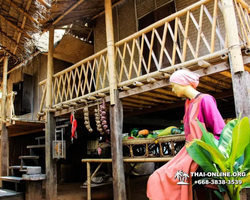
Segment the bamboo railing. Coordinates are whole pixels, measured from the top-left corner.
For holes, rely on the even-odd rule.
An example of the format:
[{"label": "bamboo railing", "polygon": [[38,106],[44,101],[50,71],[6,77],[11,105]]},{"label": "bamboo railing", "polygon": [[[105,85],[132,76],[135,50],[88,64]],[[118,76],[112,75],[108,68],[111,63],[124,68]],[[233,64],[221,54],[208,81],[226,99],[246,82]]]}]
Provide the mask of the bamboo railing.
[{"label": "bamboo railing", "polygon": [[[13,91],[7,95],[7,105],[3,108],[6,109],[6,121],[11,121],[15,116],[14,102],[15,96],[17,93]],[[1,103],[0,104],[0,112],[2,111],[2,107]],[[0,99],[0,102],[3,100],[1,99]]]},{"label": "bamboo railing", "polygon": [[[197,65],[199,61],[208,61],[227,53],[229,48],[227,44],[226,31],[223,18],[221,0],[202,0],[167,17],[115,43],[116,57],[116,75],[118,87],[126,89],[132,85],[133,87],[142,85],[160,78],[169,78],[168,72],[172,73],[177,68],[184,67],[188,68],[193,65]],[[95,100],[97,95],[104,96],[104,93],[109,93],[109,85],[107,48],[97,53],[54,75],[53,78],[53,103],[54,107],[75,102],[90,100]],[[250,20],[249,16],[250,8],[243,0],[233,0],[235,7],[235,12],[237,16],[240,42],[240,45],[246,47],[250,46],[249,36],[250,34]],[[39,83],[43,86],[46,82],[46,80]],[[42,113],[42,105],[40,111]]]}]

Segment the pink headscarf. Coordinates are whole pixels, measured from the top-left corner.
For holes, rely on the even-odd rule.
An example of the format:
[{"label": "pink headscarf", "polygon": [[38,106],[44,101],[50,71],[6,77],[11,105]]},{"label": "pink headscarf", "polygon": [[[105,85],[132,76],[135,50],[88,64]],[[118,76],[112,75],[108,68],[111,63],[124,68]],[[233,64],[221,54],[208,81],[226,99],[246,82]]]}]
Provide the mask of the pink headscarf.
[{"label": "pink headscarf", "polygon": [[170,82],[175,83],[181,85],[190,85],[194,88],[196,88],[198,86],[199,82],[199,78],[200,76],[196,73],[185,70],[179,70],[175,72],[171,75],[170,80]]}]

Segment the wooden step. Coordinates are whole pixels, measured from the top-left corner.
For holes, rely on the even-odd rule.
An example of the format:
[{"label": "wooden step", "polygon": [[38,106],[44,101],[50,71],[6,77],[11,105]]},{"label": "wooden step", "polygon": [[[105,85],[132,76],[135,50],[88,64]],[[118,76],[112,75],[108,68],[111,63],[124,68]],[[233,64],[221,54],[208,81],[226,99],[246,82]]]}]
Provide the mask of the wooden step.
[{"label": "wooden step", "polygon": [[17,183],[21,183],[19,182],[23,180],[22,177],[10,176],[9,176],[1,176],[0,179],[3,181],[12,182]]},{"label": "wooden step", "polygon": [[37,148],[45,148],[45,144],[40,144],[42,145],[28,145],[27,147],[28,149]]},{"label": "wooden step", "polygon": [[39,156],[32,156],[28,155],[30,156],[19,156],[19,159],[39,159]]},{"label": "wooden step", "polygon": [[[21,168],[21,166],[17,165],[13,166],[10,166],[9,169],[15,169],[20,170]],[[26,168],[30,166],[22,166],[22,169],[28,169]],[[32,167],[32,166],[31,165],[31,167]]]},{"label": "wooden step", "polygon": [[24,200],[24,193],[20,192],[16,192],[12,190],[4,189],[0,189],[0,199],[13,200]]}]

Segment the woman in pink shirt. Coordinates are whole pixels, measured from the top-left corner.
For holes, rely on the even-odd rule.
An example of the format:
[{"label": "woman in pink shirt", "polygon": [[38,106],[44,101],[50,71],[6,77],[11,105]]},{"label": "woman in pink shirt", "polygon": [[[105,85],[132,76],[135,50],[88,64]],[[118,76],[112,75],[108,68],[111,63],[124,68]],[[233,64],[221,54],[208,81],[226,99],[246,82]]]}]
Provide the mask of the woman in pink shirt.
[{"label": "woman in pink shirt", "polygon": [[[203,94],[196,90],[199,83],[199,75],[190,71],[182,70],[178,70],[171,75],[170,80],[172,87],[172,91],[179,97],[187,97],[185,104],[185,114],[183,119],[186,141],[188,142],[194,139],[201,139],[202,133],[199,127],[196,119],[198,119],[209,132],[213,133],[215,138],[219,139],[221,132],[225,125],[224,121],[217,108],[216,101],[211,95]],[[189,172],[194,172],[198,169],[198,164],[194,162],[187,152],[185,145],[178,154],[166,164],[154,172],[149,178],[147,186],[147,195],[149,199],[154,200],[193,200],[192,189],[192,180]],[[190,176],[188,183],[190,185],[178,185],[178,179],[174,176],[179,169]]]}]

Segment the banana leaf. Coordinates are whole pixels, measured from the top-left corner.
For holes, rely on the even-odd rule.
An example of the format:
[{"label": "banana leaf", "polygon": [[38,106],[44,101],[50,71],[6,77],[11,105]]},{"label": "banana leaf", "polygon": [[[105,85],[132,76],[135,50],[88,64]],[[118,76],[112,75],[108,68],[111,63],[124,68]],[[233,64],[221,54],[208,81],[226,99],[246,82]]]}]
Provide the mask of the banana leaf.
[{"label": "banana leaf", "polygon": [[210,153],[212,161],[217,164],[219,165],[220,169],[224,172],[226,172],[227,171],[225,165],[226,160],[224,156],[216,149],[212,146],[208,144],[201,140],[195,139],[192,141],[194,141],[200,146],[204,149],[208,151]]},{"label": "banana leaf", "polygon": [[220,136],[218,147],[220,151],[225,157],[229,158],[229,156],[231,152],[232,136],[232,131],[238,122],[240,120],[236,119],[234,120],[232,120],[226,124],[222,131],[221,135]]},{"label": "banana leaf", "polygon": [[214,140],[216,140],[212,134],[208,132],[207,131],[198,119],[197,120],[198,124],[202,132],[203,133],[202,138],[204,142],[210,145],[218,151],[219,151],[218,147],[216,146],[218,145],[216,145]]},{"label": "banana leaf", "polygon": [[250,185],[250,172],[249,172],[246,177],[245,176],[242,180],[241,178],[242,182],[241,189],[247,187],[249,187]]},{"label": "banana leaf", "polygon": [[244,161],[242,169],[242,171],[249,171],[250,169],[250,143],[249,143],[246,148],[244,154]]},{"label": "banana leaf", "polygon": [[236,159],[243,155],[244,152],[246,147],[249,143],[250,137],[250,128],[249,119],[246,117],[244,117],[235,127],[233,130],[232,137],[232,148],[231,153],[229,157],[229,162],[233,165]]},{"label": "banana leaf", "polygon": [[225,200],[224,199],[221,193],[216,190],[214,190],[215,195],[221,200]]},{"label": "banana leaf", "polygon": [[203,170],[203,171],[208,172],[217,172],[217,171],[212,162],[211,155],[205,150],[199,146],[196,142],[197,141],[193,141],[186,145],[186,149],[188,153],[192,158]]}]

